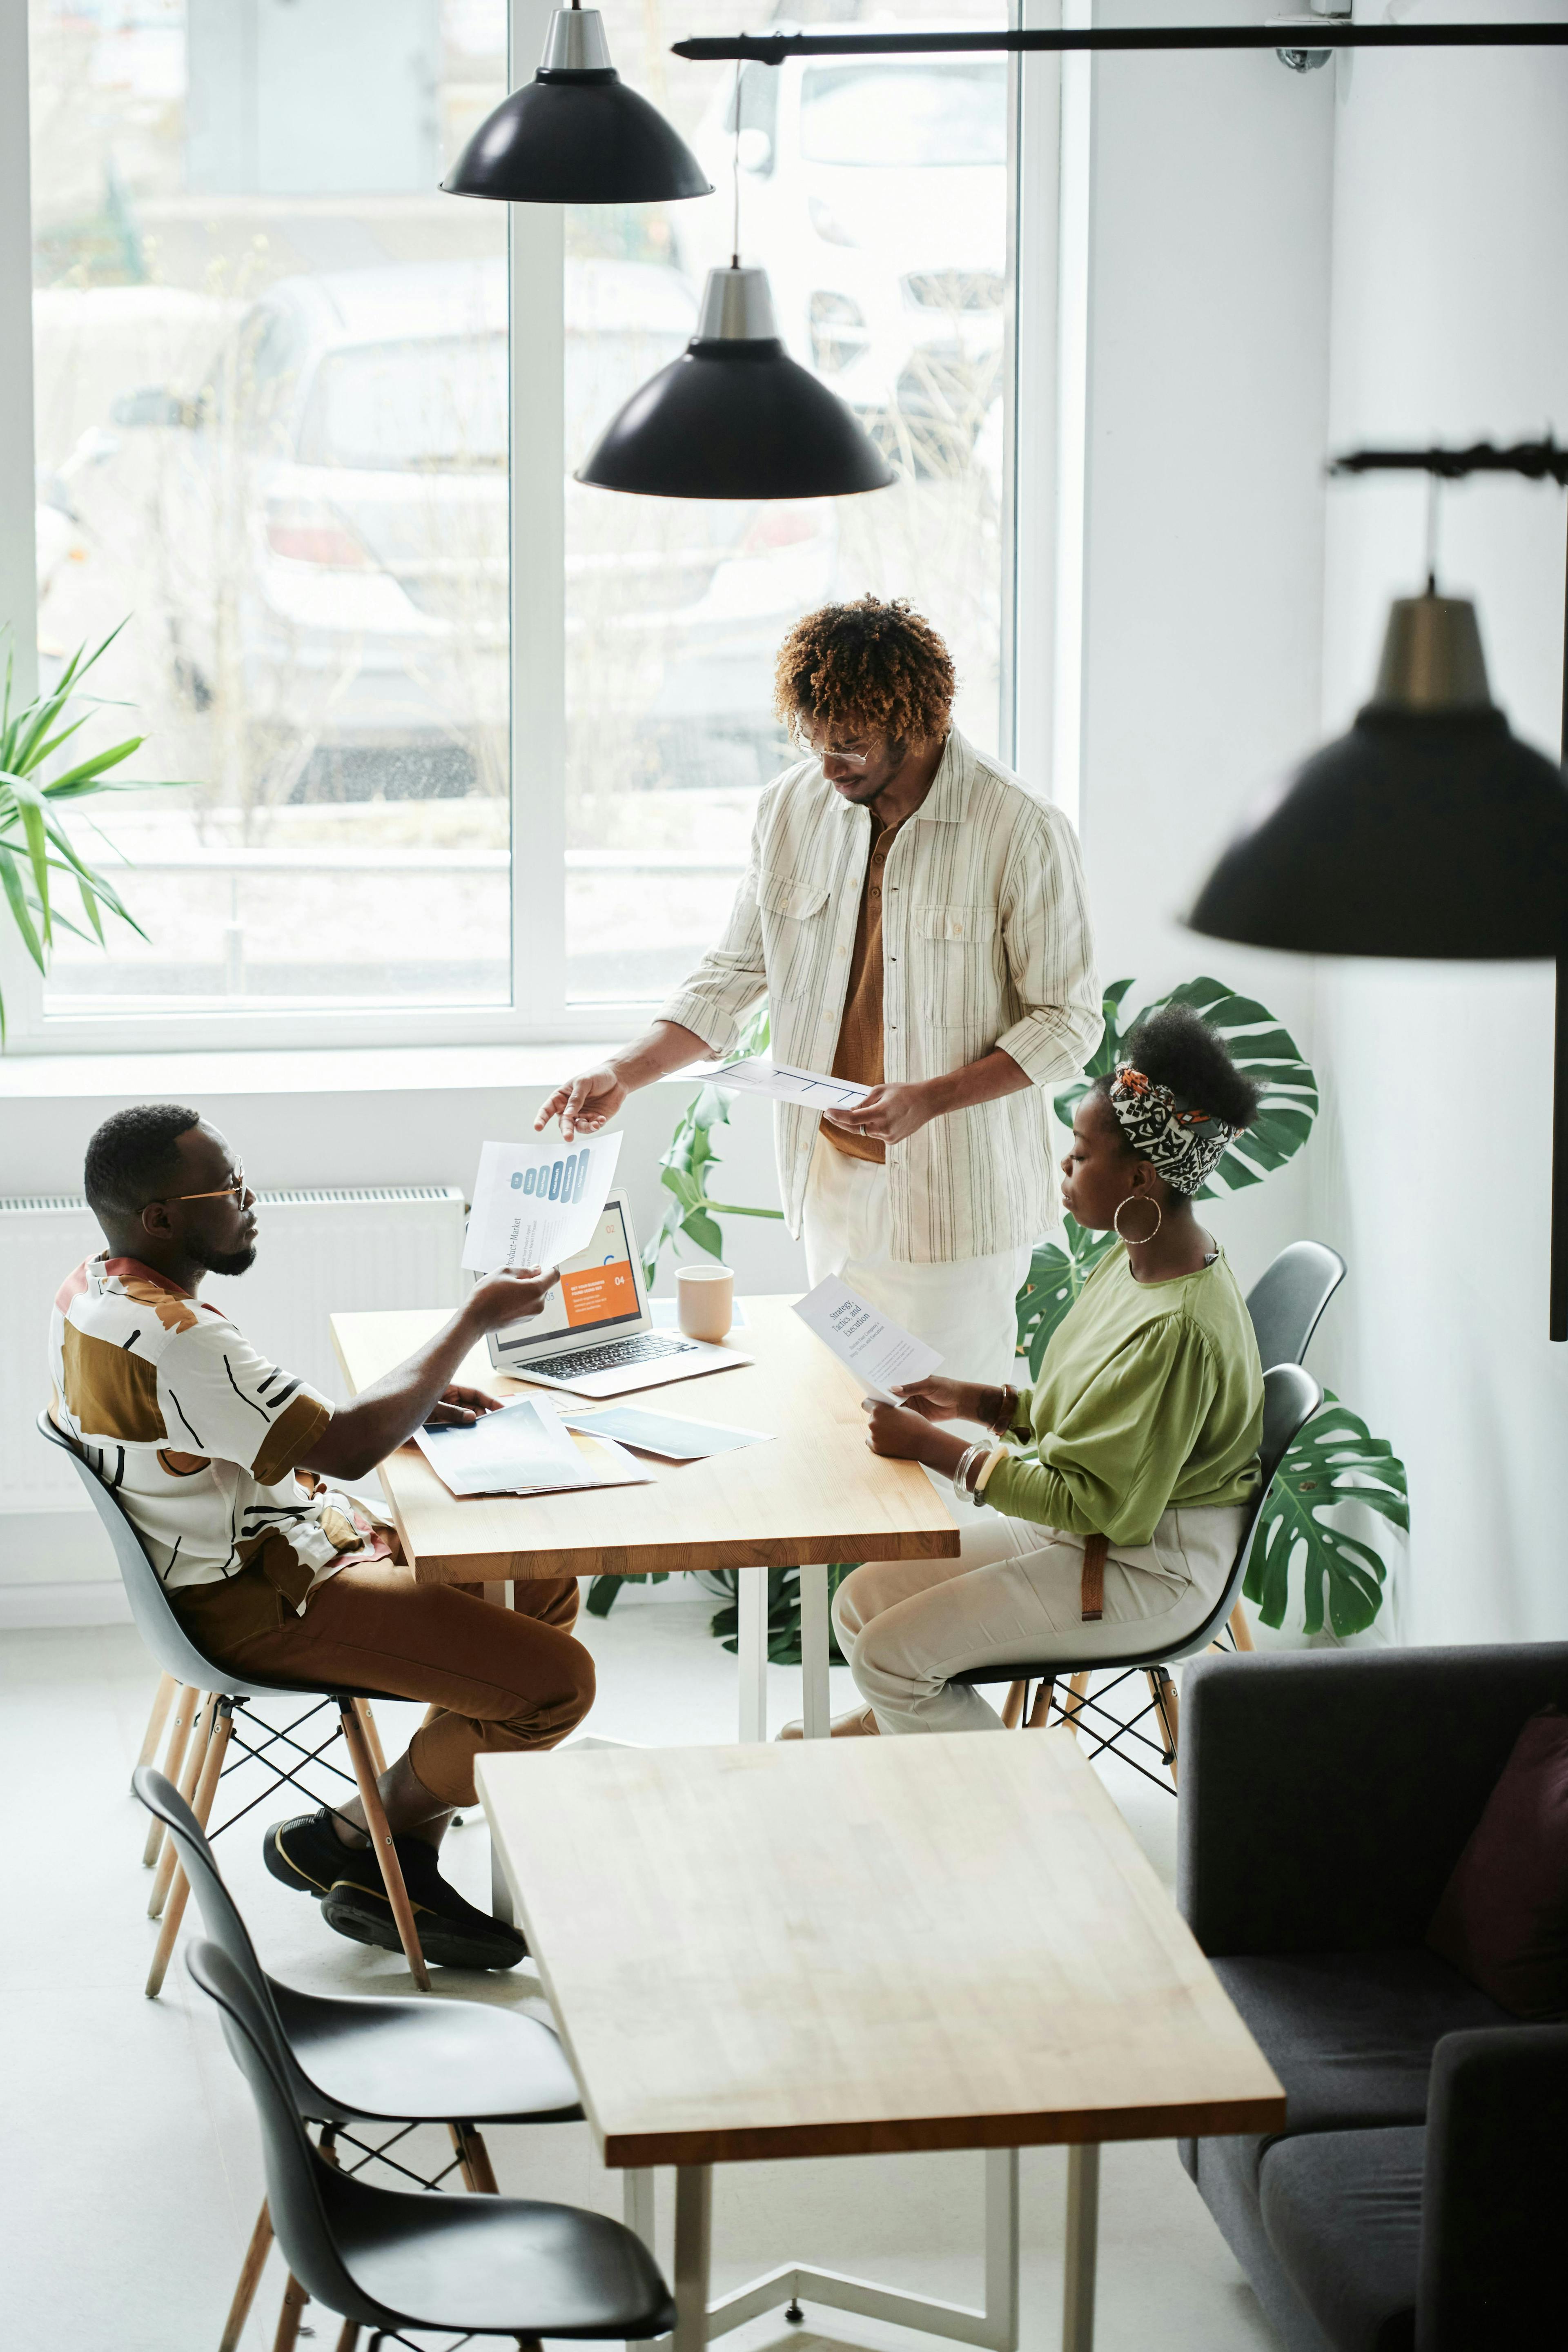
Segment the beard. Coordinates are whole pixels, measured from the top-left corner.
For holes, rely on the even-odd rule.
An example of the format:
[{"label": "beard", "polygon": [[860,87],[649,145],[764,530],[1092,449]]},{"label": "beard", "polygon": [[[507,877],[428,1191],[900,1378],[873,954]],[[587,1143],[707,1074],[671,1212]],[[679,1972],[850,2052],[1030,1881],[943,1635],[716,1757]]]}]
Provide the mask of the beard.
[{"label": "beard", "polygon": [[257,1260],[257,1244],[253,1242],[239,1250],[220,1252],[198,1244],[188,1244],[191,1255],[205,1270],[222,1276],[238,1276],[247,1272]]}]

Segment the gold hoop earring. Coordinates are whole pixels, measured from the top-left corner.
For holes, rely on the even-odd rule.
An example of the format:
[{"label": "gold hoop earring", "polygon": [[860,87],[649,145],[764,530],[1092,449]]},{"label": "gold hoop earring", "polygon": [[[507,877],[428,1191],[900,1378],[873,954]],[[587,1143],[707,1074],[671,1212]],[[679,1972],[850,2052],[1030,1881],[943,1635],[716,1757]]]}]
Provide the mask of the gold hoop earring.
[{"label": "gold hoop earring", "polygon": [[1163,1224],[1163,1213],[1158,1202],[1152,1200],[1148,1203],[1155,1208],[1156,1223],[1150,1234],[1131,1242],[1122,1232],[1120,1223],[1121,1214],[1127,1205],[1139,1196],[1129,1194],[1118,1207],[1113,1215],[1113,1228],[1126,1246],[1147,1246],[1156,1237]]}]

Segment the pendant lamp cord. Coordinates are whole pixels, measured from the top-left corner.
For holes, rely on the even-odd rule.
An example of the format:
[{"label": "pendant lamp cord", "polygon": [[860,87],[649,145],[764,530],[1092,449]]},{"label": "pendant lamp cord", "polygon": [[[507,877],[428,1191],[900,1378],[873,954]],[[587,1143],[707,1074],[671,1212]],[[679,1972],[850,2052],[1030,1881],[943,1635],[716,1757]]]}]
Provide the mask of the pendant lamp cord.
[{"label": "pendant lamp cord", "polygon": [[1426,593],[1434,596],[1436,593],[1436,570],[1438,541],[1439,506],[1442,480],[1438,473],[1428,473],[1426,526]]},{"label": "pendant lamp cord", "polygon": [[740,154],[742,61],[736,59],[733,111],[732,194],[732,246],[731,267],[739,268],[740,186]]}]

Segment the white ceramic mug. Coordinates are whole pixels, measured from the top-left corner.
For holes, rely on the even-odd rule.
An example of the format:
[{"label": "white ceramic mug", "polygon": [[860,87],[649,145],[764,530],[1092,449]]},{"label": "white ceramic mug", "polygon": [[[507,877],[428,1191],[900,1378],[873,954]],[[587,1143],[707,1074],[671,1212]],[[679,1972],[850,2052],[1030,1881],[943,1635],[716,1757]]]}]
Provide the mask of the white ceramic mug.
[{"label": "white ceramic mug", "polygon": [[711,1342],[722,1341],[731,1328],[733,1316],[733,1270],[722,1265],[693,1265],[677,1267],[679,1328],[690,1339]]}]

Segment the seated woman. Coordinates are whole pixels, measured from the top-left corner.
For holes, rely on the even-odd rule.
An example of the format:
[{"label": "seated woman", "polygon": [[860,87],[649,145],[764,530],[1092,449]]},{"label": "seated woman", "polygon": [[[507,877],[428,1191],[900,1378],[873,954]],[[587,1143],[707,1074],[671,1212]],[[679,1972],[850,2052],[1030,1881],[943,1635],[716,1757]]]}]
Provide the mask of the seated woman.
[{"label": "seated woman", "polygon": [[[1247,1310],[1221,1249],[1196,1221],[1192,1196],[1257,1109],[1257,1088],[1236,1068],[1217,1034],[1185,1007],[1154,1012],[1129,1040],[1128,1061],[1095,1083],[1078,1107],[1060,1194],[1079,1225],[1119,1234],[1050,1339],[1035,1387],[1018,1393],[933,1374],[900,1391],[905,1405],[871,1408],[872,1450],[949,1474],[965,1508],[960,1559],[865,1563],[843,1583],[834,1603],[838,1638],[868,1706],[835,1723],[835,1734],[1000,1729],[1000,1719],[980,1693],[950,1678],[974,1665],[1045,1659],[1085,1666],[1124,1647],[1131,1625],[1157,1649],[1192,1633],[1221,1597],[1257,1484],[1263,1401],[1262,1370]],[[1085,1575],[1086,1539],[1107,1538],[1101,1615],[1093,1617],[1095,1565]],[[950,1420],[981,1424],[1012,1444],[972,1445],[935,1425]]]}]

